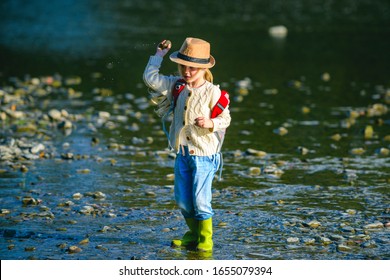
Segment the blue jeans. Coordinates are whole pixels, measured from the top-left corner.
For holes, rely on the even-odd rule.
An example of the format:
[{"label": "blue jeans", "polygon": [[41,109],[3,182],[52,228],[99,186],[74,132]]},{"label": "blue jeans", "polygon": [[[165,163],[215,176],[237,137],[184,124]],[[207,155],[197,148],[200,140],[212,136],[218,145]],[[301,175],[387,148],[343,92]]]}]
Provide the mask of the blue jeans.
[{"label": "blue jeans", "polygon": [[174,190],[176,202],[185,218],[194,218],[198,220],[206,220],[212,217],[214,213],[211,205],[212,197],[212,193],[211,189],[214,176],[220,165],[221,155],[217,153],[210,156],[194,156],[189,154],[188,147],[183,146],[176,158],[174,170],[175,176],[175,186]]}]

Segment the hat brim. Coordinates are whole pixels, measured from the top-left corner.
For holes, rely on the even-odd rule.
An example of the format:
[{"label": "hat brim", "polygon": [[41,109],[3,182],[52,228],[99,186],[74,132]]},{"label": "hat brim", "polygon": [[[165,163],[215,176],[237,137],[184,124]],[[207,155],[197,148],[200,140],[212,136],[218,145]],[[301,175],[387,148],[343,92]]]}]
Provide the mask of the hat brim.
[{"label": "hat brim", "polygon": [[210,55],[209,63],[206,64],[202,63],[198,63],[189,61],[179,58],[178,58],[177,54],[178,56],[179,51],[175,51],[169,56],[170,60],[178,64],[179,64],[191,67],[202,68],[211,68],[215,65],[215,61],[214,57]]}]

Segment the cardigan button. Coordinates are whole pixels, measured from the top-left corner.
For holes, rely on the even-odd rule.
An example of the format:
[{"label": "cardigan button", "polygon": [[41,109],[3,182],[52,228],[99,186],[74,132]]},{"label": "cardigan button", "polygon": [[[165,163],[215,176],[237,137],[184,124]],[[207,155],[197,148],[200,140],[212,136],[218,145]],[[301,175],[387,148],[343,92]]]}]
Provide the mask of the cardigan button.
[{"label": "cardigan button", "polygon": [[194,150],[190,150],[189,152],[191,155],[195,153],[195,151]]}]

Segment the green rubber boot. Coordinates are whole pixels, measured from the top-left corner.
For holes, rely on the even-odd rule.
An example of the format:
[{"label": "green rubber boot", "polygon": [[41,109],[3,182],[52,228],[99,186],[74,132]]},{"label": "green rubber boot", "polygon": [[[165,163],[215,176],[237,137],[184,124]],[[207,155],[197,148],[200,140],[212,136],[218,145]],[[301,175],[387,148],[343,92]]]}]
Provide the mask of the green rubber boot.
[{"label": "green rubber boot", "polygon": [[199,222],[193,218],[186,218],[185,221],[190,230],[186,232],[182,238],[183,239],[176,239],[172,241],[172,247],[191,246],[196,246],[198,242],[198,226]]},{"label": "green rubber boot", "polygon": [[197,248],[198,251],[207,252],[211,252],[213,248],[212,233],[213,235],[212,224],[212,218],[208,218],[210,219],[199,221],[199,242]]}]

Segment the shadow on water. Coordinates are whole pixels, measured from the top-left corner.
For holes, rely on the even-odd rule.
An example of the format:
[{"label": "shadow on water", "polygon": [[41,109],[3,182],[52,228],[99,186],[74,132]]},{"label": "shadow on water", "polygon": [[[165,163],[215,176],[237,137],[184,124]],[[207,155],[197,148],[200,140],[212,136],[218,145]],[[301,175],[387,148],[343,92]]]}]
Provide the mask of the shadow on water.
[{"label": "shadow on water", "polygon": [[[6,1],[0,3],[0,82],[1,129],[0,156],[0,233],[3,237],[0,242],[0,259],[389,259],[389,123],[390,87],[389,83],[390,5],[387,1],[289,1],[199,1],[190,4],[174,1],[50,1]],[[169,38],[177,50],[186,36],[202,37],[210,41],[217,64],[213,70],[216,82],[230,92],[232,121],[224,146],[223,181],[215,181],[213,193],[215,250],[210,257],[191,250],[169,248],[170,241],[186,232],[183,220],[173,200],[173,155],[165,149],[167,143],[142,81],[142,71],[160,39]],[[273,38],[268,32],[268,27],[284,24],[288,29],[287,38]],[[166,74],[175,73],[175,65],[166,60],[161,69]]]}]

